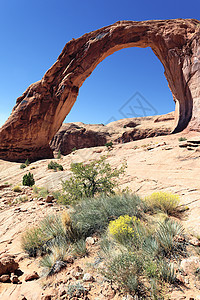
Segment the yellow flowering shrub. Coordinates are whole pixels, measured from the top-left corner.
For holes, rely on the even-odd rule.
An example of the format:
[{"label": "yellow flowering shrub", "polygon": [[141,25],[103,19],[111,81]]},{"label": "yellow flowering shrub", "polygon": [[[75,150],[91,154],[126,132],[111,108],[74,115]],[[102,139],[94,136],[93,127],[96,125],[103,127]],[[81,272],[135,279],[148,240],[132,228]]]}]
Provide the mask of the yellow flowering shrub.
[{"label": "yellow flowering shrub", "polygon": [[109,232],[115,239],[121,243],[125,242],[128,240],[136,240],[139,236],[137,229],[137,225],[139,225],[140,221],[139,219],[135,217],[136,216],[131,217],[127,215],[123,215],[125,216],[120,216],[119,218],[115,220],[110,222],[108,227],[109,231]]},{"label": "yellow flowering shrub", "polygon": [[168,214],[169,215],[173,214],[176,210],[180,202],[180,197],[177,195],[171,193],[165,192],[161,192],[161,191],[159,192],[155,192],[153,193],[149,196],[145,198],[145,201],[149,209],[153,211],[155,210],[159,210],[164,212]]}]

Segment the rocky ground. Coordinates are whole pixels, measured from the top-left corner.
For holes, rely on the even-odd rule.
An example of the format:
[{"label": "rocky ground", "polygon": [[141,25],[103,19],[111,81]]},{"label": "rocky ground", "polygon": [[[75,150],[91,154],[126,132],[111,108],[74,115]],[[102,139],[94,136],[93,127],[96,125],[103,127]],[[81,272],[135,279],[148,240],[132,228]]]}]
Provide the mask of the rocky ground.
[{"label": "rocky ground", "polygon": [[[123,296],[118,289],[107,282],[91,268],[91,264],[95,262],[98,250],[98,241],[94,237],[94,243],[88,245],[89,257],[69,262],[68,267],[61,273],[47,280],[42,277],[41,270],[37,259],[31,259],[22,251],[20,243],[21,235],[27,227],[37,223],[41,218],[47,214],[62,211],[63,207],[59,206],[54,200],[49,202],[44,199],[36,199],[31,188],[23,188],[21,192],[13,192],[13,186],[21,184],[23,175],[29,171],[33,172],[37,187],[45,186],[49,191],[61,189],[61,179],[67,179],[70,174],[70,166],[71,162],[89,161],[98,158],[102,155],[108,155],[108,160],[112,166],[118,166],[125,159],[128,165],[126,173],[120,181],[120,188],[129,187],[132,191],[137,193],[141,196],[145,196],[155,191],[167,191],[179,194],[181,198],[181,203],[188,206],[189,210],[182,215],[181,221],[193,241],[198,252],[199,243],[195,236],[200,236],[200,176],[199,172],[200,164],[200,134],[194,133],[153,137],[127,143],[114,145],[110,151],[104,145],[87,149],[81,149],[55,160],[63,165],[65,171],[55,172],[46,168],[50,160],[43,160],[32,163],[25,169],[20,169],[20,163],[0,161],[0,271],[6,265],[10,268],[8,272],[13,273],[9,279],[1,273],[0,280],[13,282],[0,283],[0,299],[66,299],[65,284],[70,281],[74,283],[82,282],[88,292],[88,299],[133,299]],[[165,291],[169,295],[168,299],[200,299],[200,283],[187,268],[192,265],[196,268],[200,266],[199,258],[192,257],[192,261],[183,262],[184,271],[180,280],[180,285]],[[187,141],[178,142],[180,137],[186,137]],[[198,256],[193,252],[191,256]]]}]

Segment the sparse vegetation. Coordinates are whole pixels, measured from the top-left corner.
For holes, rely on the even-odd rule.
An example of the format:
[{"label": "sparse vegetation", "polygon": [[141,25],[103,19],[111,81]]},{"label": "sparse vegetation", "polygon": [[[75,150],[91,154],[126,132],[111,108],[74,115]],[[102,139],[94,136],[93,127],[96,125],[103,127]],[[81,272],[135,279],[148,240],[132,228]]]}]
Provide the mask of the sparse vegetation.
[{"label": "sparse vegetation", "polygon": [[22,190],[20,186],[15,186],[14,188],[13,186],[13,191],[16,192],[22,192]]},{"label": "sparse vegetation", "polygon": [[30,187],[34,185],[35,183],[34,177],[32,173],[31,175],[30,171],[29,173],[24,175],[23,177],[22,184],[25,186],[30,186]]},{"label": "sparse vegetation", "polygon": [[181,137],[178,139],[180,141],[178,142],[185,141],[188,139],[184,137]]},{"label": "sparse vegetation", "polygon": [[145,198],[146,206],[147,204],[148,209],[154,213],[154,212],[161,211],[169,215],[172,215],[177,212],[177,209],[180,203],[180,196],[165,192],[154,192],[149,196]]},{"label": "sparse vegetation", "polygon": [[57,159],[61,159],[61,151],[59,150],[57,155]]},{"label": "sparse vegetation", "polygon": [[57,163],[58,162],[51,161],[48,165],[48,169],[53,169],[55,171],[63,171],[64,170],[62,165]]},{"label": "sparse vegetation", "polygon": [[[42,255],[40,265],[44,268],[45,274],[49,276],[56,274],[66,266],[69,255],[76,259],[86,256],[90,250],[86,244],[86,238],[95,235],[100,239],[100,245],[99,260],[104,263],[94,266],[107,280],[111,281],[125,292],[137,296],[141,299],[162,299],[162,288],[173,284],[177,282],[176,275],[177,266],[175,262],[177,258],[185,257],[187,253],[185,235],[182,224],[169,217],[177,212],[180,201],[179,196],[164,192],[156,192],[143,199],[130,192],[117,192],[117,178],[124,173],[126,166],[125,162],[120,168],[111,168],[110,164],[105,161],[107,157],[103,157],[88,164],[78,163],[71,165],[72,177],[63,183],[63,193],[55,190],[54,196],[60,203],[70,205],[70,209],[54,215],[48,215],[36,226],[28,229],[22,236],[22,248],[32,256]],[[69,297],[81,295],[87,292],[83,286],[69,284],[67,293]],[[34,193],[39,197],[44,197],[49,193],[46,189],[34,187]]]},{"label": "sparse vegetation", "polygon": [[30,165],[30,163],[28,159],[27,158],[24,164],[23,162],[20,166],[20,169],[23,169]]},{"label": "sparse vegetation", "polygon": [[72,175],[69,180],[62,182],[63,189],[65,197],[65,202],[62,204],[69,204],[73,203],[78,202],[82,199],[87,198],[91,198],[97,195],[102,194],[110,195],[115,193],[114,189],[117,187],[117,179],[119,178],[120,174],[124,173],[126,166],[124,162],[119,169],[110,167],[110,164],[105,162],[106,158],[107,157],[103,156],[99,160],[95,160],[88,164],[80,163],[72,163],[71,166]]},{"label": "sparse vegetation", "polygon": [[49,193],[48,189],[43,187],[38,187],[34,185],[33,187],[33,191],[37,198],[43,197],[41,198],[46,198]]},{"label": "sparse vegetation", "polygon": [[104,145],[106,146],[108,150],[112,150],[113,146],[113,142],[111,141],[112,142],[108,142]]}]

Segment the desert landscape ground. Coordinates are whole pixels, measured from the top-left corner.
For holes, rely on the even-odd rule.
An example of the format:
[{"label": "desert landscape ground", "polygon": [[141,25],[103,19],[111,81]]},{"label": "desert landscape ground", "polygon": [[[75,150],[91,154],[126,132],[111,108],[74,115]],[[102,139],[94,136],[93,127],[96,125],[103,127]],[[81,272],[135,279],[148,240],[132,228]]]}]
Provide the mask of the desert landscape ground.
[{"label": "desert landscape ground", "polygon": [[[168,20],[136,21],[121,21],[86,34],[67,43],[55,63],[45,74],[41,80],[30,85],[22,96],[18,98],[10,116],[0,130],[0,299],[22,300],[93,299],[97,300],[110,299],[134,300],[145,299],[200,300],[200,146],[199,107],[200,53],[199,49],[200,25],[199,21],[194,19],[174,19]],[[81,86],[100,62],[115,52],[128,47],[150,47],[162,64],[176,107],[174,112],[158,116],[123,119],[107,124],[85,124],[81,122],[62,124],[75,102]]]},{"label": "desert landscape ground", "polygon": [[[22,177],[29,171],[34,174],[35,186],[47,188],[50,194],[55,190],[62,189],[61,180],[66,180],[71,175],[70,168],[71,163],[82,162],[87,163],[95,159],[99,159],[102,155],[107,155],[107,161],[114,167],[119,166],[125,158],[127,162],[127,169],[124,175],[120,178],[119,185],[121,189],[129,187],[132,192],[144,197],[156,191],[164,191],[179,195],[181,199],[181,205],[189,207],[181,215],[176,217],[183,225],[186,231],[196,244],[193,256],[197,256],[199,245],[198,238],[200,234],[200,186],[199,181],[200,147],[200,135],[195,132],[189,132],[155,137],[117,144],[110,150],[105,146],[100,146],[76,150],[67,155],[55,160],[63,165],[65,171],[55,172],[47,168],[50,159],[46,159],[31,163],[26,169],[20,169],[20,163],[0,161],[0,247],[1,259],[7,255],[14,255],[14,260],[18,262],[21,273],[17,275],[21,284],[7,283],[0,283],[0,299],[68,299],[65,290],[70,280],[81,281],[72,277],[70,272],[81,269],[86,273],[92,274],[94,281],[83,283],[90,291],[85,299],[138,299],[133,296],[127,296],[118,290],[116,286],[105,280],[91,266],[97,257],[99,248],[98,237],[94,240],[94,244],[88,245],[88,255],[83,258],[77,259],[64,270],[48,279],[42,276],[42,269],[39,265],[39,258],[31,258],[21,249],[21,236],[27,228],[39,222],[45,215],[62,212],[66,208],[55,201],[47,204],[44,199],[38,199],[31,188],[23,187],[20,193],[14,192],[13,187],[17,185],[22,186]],[[200,284],[194,274],[190,274],[180,277],[177,286],[171,286],[166,289],[166,299],[199,299],[200,291]],[[37,272],[40,278],[33,281],[24,281],[27,275],[33,274],[33,272]],[[172,121],[167,120],[165,127],[170,128]],[[184,137],[186,141],[178,141]],[[191,147],[196,142],[198,146]],[[23,201],[24,196],[28,197]]]}]

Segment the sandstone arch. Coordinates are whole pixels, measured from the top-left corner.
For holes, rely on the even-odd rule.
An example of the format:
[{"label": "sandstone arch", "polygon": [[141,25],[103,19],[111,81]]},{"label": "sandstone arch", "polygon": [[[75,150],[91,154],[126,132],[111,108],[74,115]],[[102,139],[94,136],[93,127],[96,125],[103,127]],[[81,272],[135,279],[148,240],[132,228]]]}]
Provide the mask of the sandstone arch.
[{"label": "sandstone arch", "polygon": [[200,131],[200,27],[200,21],[192,19],[176,19],[174,20],[158,20],[138,22],[132,21],[119,21],[114,24],[86,34],[76,40],[74,39],[67,43],[54,65],[47,71],[42,80],[31,85],[18,99],[10,117],[0,130],[0,158],[17,161],[28,158],[31,160],[47,157],[52,157],[52,153],[49,147],[49,142],[58,130],[76,100],[79,89],[83,83],[101,61],[116,51],[129,47],[151,47],[156,56],[160,59],[164,67],[167,80],[175,102],[176,103],[174,132],[179,132],[187,127],[190,130],[195,130]]}]

